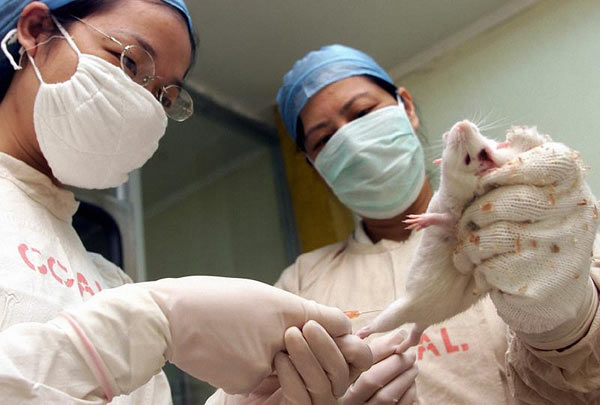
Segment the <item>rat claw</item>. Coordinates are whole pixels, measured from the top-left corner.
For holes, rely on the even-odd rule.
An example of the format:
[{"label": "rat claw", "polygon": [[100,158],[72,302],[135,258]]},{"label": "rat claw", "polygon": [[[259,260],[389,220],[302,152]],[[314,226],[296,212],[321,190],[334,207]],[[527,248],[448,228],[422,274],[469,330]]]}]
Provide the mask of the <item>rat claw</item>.
[{"label": "rat claw", "polygon": [[372,331],[371,331],[369,326],[366,326],[357,331],[356,334],[359,338],[364,339],[372,334]]}]

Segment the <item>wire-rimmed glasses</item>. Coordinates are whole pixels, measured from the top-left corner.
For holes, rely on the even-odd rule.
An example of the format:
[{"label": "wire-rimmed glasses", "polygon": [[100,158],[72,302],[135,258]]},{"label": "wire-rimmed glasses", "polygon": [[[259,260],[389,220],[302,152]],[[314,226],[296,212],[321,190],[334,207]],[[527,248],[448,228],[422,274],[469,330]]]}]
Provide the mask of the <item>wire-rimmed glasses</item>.
[{"label": "wire-rimmed glasses", "polygon": [[81,19],[73,16],[77,20],[114,42],[123,48],[120,57],[120,67],[135,83],[139,84],[153,93],[156,98],[162,105],[168,117],[179,122],[183,121],[190,117],[193,113],[193,101],[189,93],[184,89],[177,85],[164,85],[161,78],[155,75],[155,64],[153,58],[147,50],[140,46],[134,45],[125,45],[120,41]]}]

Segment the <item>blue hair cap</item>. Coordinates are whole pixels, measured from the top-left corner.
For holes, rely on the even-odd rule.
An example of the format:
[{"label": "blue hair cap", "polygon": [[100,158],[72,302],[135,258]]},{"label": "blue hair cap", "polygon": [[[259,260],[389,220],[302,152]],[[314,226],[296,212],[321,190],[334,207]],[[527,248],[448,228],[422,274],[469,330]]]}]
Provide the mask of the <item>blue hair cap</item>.
[{"label": "blue hair cap", "polygon": [[193,38],[193,28],[192,19],[188,9],[184,1],[182,0],[161,0],[165,3],[166,3],[175,8],[181,12],[185,18],[187,23],[190,35],[190,38]]},{"label": "blue hair cap", "polygon": [[[16,27],[21,12],[28,3],[28,1],[18,0],[2,0],[0,3],[0,39],[4,38],[7,33],[12,29]],[[191,37],[193,37],[193,28],[191,16],[183,0],[162,0],[166,3],[175,8],[182,13],[186,20]],[[47,5],[50,10],[54,10],[74,2],[74,0],[40,0]]]},{"label": "blue hair cap", "polygon": [[281,117],[287,130],[295,141],[297,137],[297,124],[300,113],[309,99],[327,85],[352,76],[367,75],[380,79],[395,87],[393,80],[375,60],[363,52],[343,45],[335,45],[324,46],[319,50],[310,52],[300,60],[296,61],[292,68],[283,78],[283,83],[277,94],[277,100]]}]

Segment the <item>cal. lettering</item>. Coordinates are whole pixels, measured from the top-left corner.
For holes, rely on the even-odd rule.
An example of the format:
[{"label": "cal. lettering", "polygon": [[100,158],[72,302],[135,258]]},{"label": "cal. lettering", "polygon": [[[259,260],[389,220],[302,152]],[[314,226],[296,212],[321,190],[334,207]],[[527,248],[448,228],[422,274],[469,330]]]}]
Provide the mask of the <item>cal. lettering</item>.
[{"label": "cal. lettering", "polygon": [[[432,343],[430,338],[426,335],[428,334],[423,333],[421,337],[420,342],[418,349],[418,360],[422,360],[423,356],[426,351],[431,351],[434,355],[436,357],[440,356],[440,353],[436,346]],[[427,343],[427,345],[424,344]]]},{"label": "cal. lettering", "polygon": [[56,265],[56,267],[57,267],[67,274],[69,273],[66,267],[65,267],[57,260],[52,257],[48,259],[48,266],[50,271],[52,275],[60,284],[64,284],[67,287],[71,287],[74,283],[74,279],[72,278],[68,278],[64,280],[60,277],[57,274],[54,270]]},{"label": "cal. lettering", "polygon": [[458,346],[451,343],[447,329],[444,327],[445,328],[441,328],[441,334],[443,342],[445,346],[446,352],[449,353],[457,352],[460,350]]},{"label": "cal. lettering", "polygon": [[[27,245],[23,243],[18,246],[18,250],[20,255],[22,259],[29,268],[35,271],[36,269],[42,274],[47,274],[47,269],[43,262],[42,256],[40,251],[34,248],[30,249]],[[28,255],[29,250],[31,250],[32,254]],[[36,262],[35,264],[30,260],[35,260]]]},{"label": "cal. lettering", "polygon": [[84,275],[78,272],[77,275],[77,280],[80,293],[83,298],[85,292],[89,293],[92,296],[94,296],[94,293],[92,289],[89,285],[87,280]]}]

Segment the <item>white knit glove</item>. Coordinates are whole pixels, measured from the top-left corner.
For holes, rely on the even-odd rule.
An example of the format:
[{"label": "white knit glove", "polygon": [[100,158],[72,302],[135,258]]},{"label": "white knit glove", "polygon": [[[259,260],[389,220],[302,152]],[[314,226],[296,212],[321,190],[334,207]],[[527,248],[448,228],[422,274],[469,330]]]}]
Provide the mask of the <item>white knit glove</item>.
[{"label": "white knit glove", "polygon": [[480,184],[483,195],[466,208],[457,228],[459,244],[454,256],[455,266],[464,274],[473,273],[478,287],[476,293],[489,291],[499,315],[526,342],[541,349],[551,349],[565,347],[575,342],[585,334],[597,307],[597,293],[589,275],[592,248],[598,221],[598,210],[595,199],[583,179],[581,163],[576,152],[559,143],[549,142],[521,154],[500,168],[482,177]]}]

